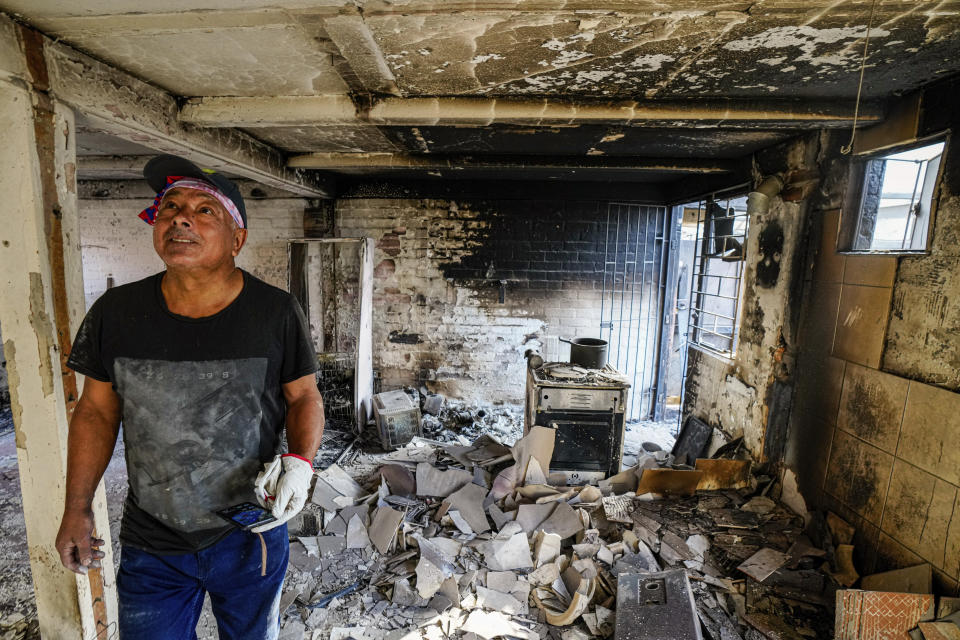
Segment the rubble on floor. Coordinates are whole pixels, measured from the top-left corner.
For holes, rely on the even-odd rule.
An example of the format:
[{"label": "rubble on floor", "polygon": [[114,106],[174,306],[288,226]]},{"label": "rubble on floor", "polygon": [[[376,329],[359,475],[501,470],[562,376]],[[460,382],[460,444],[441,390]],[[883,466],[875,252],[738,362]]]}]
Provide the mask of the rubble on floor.
[{"label": "rubble on floor", "polygon": [[0,618],[0,640],[23,640],[27,638],[39,638],[39,628],[38,621],[36,617],[29,618],[18,612],[13,612]]},{"label": "rubble on floor", "polygon": [[[553,486],[549,473],[554,430],[537,426],[511,446],[486,433],[469,442],[416,438],[398,451],[377,454],[361,453],[319,473],[312,499],[315,531],[300,529],[291,545],[291,567],[281,604],[285,640],[356,639],[524,638],[565,640],[656,637],[626,633],[630,619],[618,626],[618,586],[636,576],[668,588],[685,588],[690,596],[689,624],[670,627],[688,631],[671,637],[704,637],[716,640],[829,637],[833,630],[833,603],[838,585],[830,575],[833,541],[822,550],[804,534],[804,519],[767,496],[774,482],[768,477],[752,473],[746,460],[665,467],[672,457],[640,451],[638,465],[595,486]],[[725,483],[734,488],[697,489],[701,481],[714,488]],[[654,608],[643,615],[667,615]]]}]

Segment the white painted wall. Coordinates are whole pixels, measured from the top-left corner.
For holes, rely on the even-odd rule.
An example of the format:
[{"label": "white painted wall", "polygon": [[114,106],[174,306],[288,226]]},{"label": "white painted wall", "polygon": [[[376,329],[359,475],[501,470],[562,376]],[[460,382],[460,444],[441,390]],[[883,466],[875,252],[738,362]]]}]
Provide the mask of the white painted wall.
[{"label": "white painted wall", "polygon": [[[81,199],[80,203],[81,237],[86,304],[88,308],[106,290],[108,278],[112,277],[115,286],[144,278],[163,269],[163,264],[153,250],[151,228],[136,216],[149,203],[138,199]],[[238,257],[237,264],[270,284],[287,289],[287,239],[303,235],[303,211],[307,201],[300,198],[273,198],[246,201],[250,229],[247,243]]]}]

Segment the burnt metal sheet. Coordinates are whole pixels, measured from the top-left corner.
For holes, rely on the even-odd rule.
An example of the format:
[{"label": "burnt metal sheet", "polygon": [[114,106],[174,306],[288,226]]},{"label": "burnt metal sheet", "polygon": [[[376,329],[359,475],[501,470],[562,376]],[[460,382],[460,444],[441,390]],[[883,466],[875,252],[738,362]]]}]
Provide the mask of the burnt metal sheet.
[{"label": "burnt metal sheet", "polygon": [[690,585],[684,569],[663,572],[636,574],[620,574],[618,578],[618,590],[616,611],[615,640],[702,640],[700,625]]},{"label": "burnt metal sheet", "polygon": [[712,426],[693,416],[689,416],[682,429],[672,450],[676,463],[693,465],[697,458],[701,458],[709,442],[712,432]]}]

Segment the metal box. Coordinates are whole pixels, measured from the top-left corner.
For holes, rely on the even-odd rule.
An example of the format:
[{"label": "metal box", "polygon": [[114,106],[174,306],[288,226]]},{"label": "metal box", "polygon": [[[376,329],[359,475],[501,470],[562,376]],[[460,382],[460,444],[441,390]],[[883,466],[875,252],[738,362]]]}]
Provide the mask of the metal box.
[{"label": "metal box", "polygon": [[421,418],[419,409],[411,397],[402,390],[397,390],[378,394],[373,397],[373,411],[382,447],[386,450],[391,450],[404,446],[414,437],[422,435]]},{"label": "metal box", "polygon": [[663,572],[619,575],[616,611],[615,640],[702,640],[699,620],[688,578],[684,569]]}]

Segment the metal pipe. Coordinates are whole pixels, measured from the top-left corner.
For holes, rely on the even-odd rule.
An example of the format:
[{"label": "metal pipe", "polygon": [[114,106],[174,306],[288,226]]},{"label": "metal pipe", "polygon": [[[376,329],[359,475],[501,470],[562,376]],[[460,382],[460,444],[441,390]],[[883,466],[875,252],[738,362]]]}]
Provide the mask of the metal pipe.
[{"label": "metal pipe", "polygon": [[755,214],[765,214],[769,209],[770,200],[781,192],[784,186],[783,180],[778,175],[771,175],[761,182],[754,191],[750,192],[747,197],[747,215],[751,216]]}]

